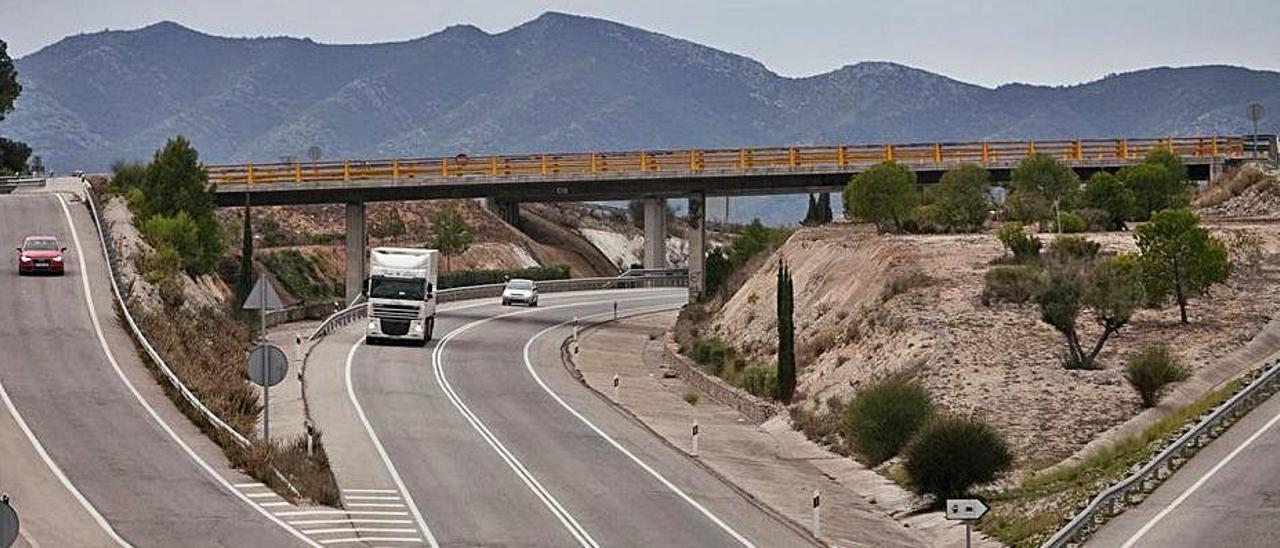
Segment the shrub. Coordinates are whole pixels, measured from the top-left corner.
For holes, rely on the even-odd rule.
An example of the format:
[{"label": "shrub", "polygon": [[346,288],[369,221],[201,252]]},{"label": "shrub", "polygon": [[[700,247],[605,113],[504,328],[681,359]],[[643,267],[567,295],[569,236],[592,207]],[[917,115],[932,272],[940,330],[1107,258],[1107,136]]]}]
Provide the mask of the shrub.
[{"label": "shrub", "polygon": [[973,231],[979,229],[985,221],[991,204],[990,195],[990,173],[981,167],[971,164],[963,164],[947,171],[942,177],[935,193],[937,219],[945,229],[953,231]]},{"label": "shrub", "polygon": [[1061,236],[1053,240],[1050,244],[1047,255],[1050,260],[1059,264],[1087,262],[1097,257],[1101,250],[1101,244],[1079,236]]},{"label": "shrub", "polygon": [[1163,396],[1167,385],[1185,380],[1189,377],[1189,371],[1169,351],[1165,346],[1157,344],[1146,347],[1136,356],[1129,360],[1126,369],[1126,379],[1138,394],[1144,408],[1154,407]]},{"label": "shrub", "polygon": [[743,389],[756,396],[764,398],[770,398],[775,394],[778,388],[778,380],[776,367],[769,365],[751,365],[741,371],[740,382]]},{"label": "shrub", "polygon": [[695,406],[699,403],[700,397],[697,392],[689,391],[684,394],[683,398],[685,402],[693,406]]},{"label": "shrub", "polygon": [[1061,209],[1067,209],[1072,206],[1079,191],[1079,178],[1072,169],[1051,156],[1044,154],[1031,154],[1020,161],[1010,174],[1011,193],[1009,198],[1011,209],[1017,219],[1025,221],[1046,221],[1052,216],[1054,202]]},{"label": "shrub", "polygon": [[727,362],[732,368],[732,363],[736,357],[736,351],[728,344],[718,338],[695,339],[692,350],[692,356],[695,361],[714,375],[721,375]]},{"label": "shrub", "polygon": [[964,495],[972,486],[994,480],[996,476],[1010,467],[1012,459],[1006,443],[1001,435],[986,423],[970,418],[944,417],[932,421],[921,430],[906,449],[904,466],[918,492],[933,494],[940,499]]},{"label": "shrub", "polygon": [[1010,252],[1016,261],[1023,262],[1034,261],[1038,259],[1042,244],[1038,238],[1026,234],[1022,224],[1018,222],[1008,222],[1001,226],[997,236],[1001,242]]},{"label": "shrub", "polygon": [[860,453],[873,465],[881,463],[897,454],[923,424],[933,415],[934,407],[929,392],[919,385],[899,380],[886,380],[860,390],[846,408],[841,427],[850,448]]},{"label": "shrub", "polygon": [[1087,231],[1094,232],[1102,232],[1114,230],[1117,228],[1113,223],[1109,213],[1105,210],[1092,208],[1076,209],[1073,213],[1079,217],[1086,225]]},{"label": "shrub", "polygon": [[1188,180],[1187,169],[1177,156],[1162,148],[1158,148],[1149,152],[1141,164],[1121,170],[1119,176],[1134,195],[1135,207],[1133,213],[1138,220],[1146,220],[1154,213],[1166,209],[1187,207],[1190,203],[1195,189],[1193,184]]},{"label": "shrub", "polygon": [[993,302],[1005,302],[1017,304],[1025,303],[1031,300],[1042,286],[1044,282],[1042,270],[1034,265],[997,265],[989,269],[985,276],[985,283],[982,295],[982,301],[985,305],[989,305]]},{"label": "shrub", "polygon": [[181,267],[191,272],[207,272],[216,260],[217,254],[210,255],[210,251],[202,245],[201,230],[197,223],[183,210],[172,216],[154,215],[142,221],[139,228],[144,239],[157,250],[157,254],[176,253],[181,259]]},{"label": "shrub", "polygon": [[503,283],[511,278],[521,278],[533,280],[556,280],[569,278],[570,274],[569,266],[564,265],[554,265],[541,267],[531,267],[523,269],[507,270],[461,270],[439,274],[438,285],[440,289],[445,289],[457,287]]},{"label": "shrub", "polygon": [[916,174],[901,165],[888,161],[873,167],[853,177],[843,192],[844,208],[847,216],[868,222],[874,222],[882,230],[892,229],[900,232],[912,209],[920,199],[916,189]]},{"label": "shrub", "polygon": [[1118,177],[1103,170],[1094,174],[1089,180],[1085,188],[1083,201],[1089,208],[1104,212],[1105,223],[1101,229],[1106,230],[1123,229],[1126,219],[1133,213],[1135,206],[1135,197],[1133,191]]},{"label": "shrub", "polygon": [[940,211],[937,205],[930,204],[917,206],[912,209],[903,225],[904,230],[912,233],[929,234],[946,232],[948,228],[944,226]]},{"label": "shrub", "polygon": [[1081,216],[1071,212],[1061,212],[1056,218],[1053,227],[1054,231],[1062,233],[1079,233],[1086,232],[1089,228],[1087,223]]},{"label": "shrub", "polygon": [[1136,229],[1137,244],[1141,254],[1141,260],[1147,297],[1154,303],[1171,297],[1179,307],[1181,323],[1188,324],[1187,304],[1190,297],[1204,295],[1212,285],[1226,281],[1233,267],[1226,246],[1199,224],[1199,218],[1189,209],[1162,210],[1152,216],[1150,221]]}]

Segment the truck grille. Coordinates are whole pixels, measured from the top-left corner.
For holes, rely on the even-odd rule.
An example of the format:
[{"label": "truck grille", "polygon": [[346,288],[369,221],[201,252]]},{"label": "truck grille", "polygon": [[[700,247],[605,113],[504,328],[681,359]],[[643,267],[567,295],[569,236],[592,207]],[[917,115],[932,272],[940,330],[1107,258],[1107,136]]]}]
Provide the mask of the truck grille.
[{"label": "truck grille", "polygon": [[393,319],[412,320],[418,318],[419,310],[419,306],[409,305],[381,304],[374,303],[372,307],[372,314],[374,318],[384,319]]}]

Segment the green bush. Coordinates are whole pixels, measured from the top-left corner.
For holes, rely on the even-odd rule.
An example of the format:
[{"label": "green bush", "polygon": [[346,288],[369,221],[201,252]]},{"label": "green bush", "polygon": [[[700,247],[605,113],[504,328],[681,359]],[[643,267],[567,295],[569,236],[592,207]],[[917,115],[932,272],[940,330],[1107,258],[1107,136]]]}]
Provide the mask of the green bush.
[{"label": "green bush", "polygon": [[1077,209],[1073,213],[1079,217],[1086,225],[1087,231],[1096,232],[1103,232],[1116,229],[1110,215],[1106,210],[1092,208]]},{"label": "green bush", "polygon": [[216,257],[206,256],[206,250],[202,248],[199,227],[186,212],[182,211],[173,216],[155,215],[143,220],[139,228],[144,239],[155,249],[158,255],[174,252],[180,257],[183,268],[192,271],[206,271],[206,263],[211,266]]},{"label": "green bush", "polygon": [[718,376],[724,372],[726,363],[729,364],[729,368],[733,369],[733,363],[737,357],[735,349],[720,339],[714,338],[694,340],[692,354],[693,359],[711,373]]},{"label": "green bush", "polygon": [[260,260],[267,270],[271,272],[290,294],[307,303],[325,302],[341,296],[342,288],[325,277],[313,259],[296,250],[283,250],[260,255]]},{"label": "green bush", "polygon": [[990,268],[985,275],[985,285],[981,296],[983,304],[989,305],[993,302],[1004,302],[1018,304],[1025,303],[1031,300],[1042,286],[1044,282],[1042,269],[1034,265],[998,265]]},{"label": "green bush", "polygon": [[934,194],[939,223],[949,231],[970,232],[981,228],[986,219],[991,205],[990,192],[990,173],[981,167],[971,164],[963,164],[947,171],[942,177]]},{"label": "green bush", "polygon": [[1062,233],[1079,233],[1086,232],[1089,228],[1087,223],[1081,216],[1071,212],[1062,212],[1057,217],[1054,223],[1053,230]]},{"label": "green bush", "polygon": [[740,383],[743,388],[753,395],[764,398],[771,398],[777,390],[778,382],[776,367],[769,365],[750,365],[741,371],[740,378]]},{"label": "green bush", "polygon": [[911,210],[903,225],[904,230],[908,232],[922,234],[933,234],[946,232],[949,228],[944,225],[941,212],[938,206],[933,204],[917,206]]},{"label": "green bush", "polygon": [[844,210],[847,217],[867,222],[874,222],[882,230],[891,230],[902,231],[911,211],[920,200],[916,187],[916,176],[914,172],[892,161],[888,161],[877,165],[853,177],[843,192]]},{"label": "green bush", "polygon": [[565,265],[555,265],[549,266],[510,270],[464,270],[448,272],[438,275],[438,288],[445,289],[459,287],[503,283],[512,278],[523,278],[537,281],[567,279],[570,275],[569,267]]},{"label": "green bush", "polygon": [[1001,226],[997,236],[1006,249],[1013,255],[1014,259],[1020,262],[1032,262],[1038,259],[1042,244],[1038,238],[1025,233],[1023,225],[1018,222],[1008,222]]},{"label": "green bush", "polygon": [[859,391],[845,409],[841,429],[851,449],[861,454],[874,466],[893,457],[930,418],[933,414],[934,408],[929,392],[919,385],[898,380],[886,380],[863,389]]},{"label": "green bush", "polygon": [[1168,384],[1184,381],[1189,377],[1189,372],[1165,346],[1157,344],[1146,347],[1140,353],[1129,360],[1126,369],[1126,379],[1138,394],[1144,407],[1149,408],[1155,406],[1163,396]]},{"label": "green bush", "polygon": [[941,499],[964,495],[971,486],[992,481],[1011,466],[1012,458],[1005,440],[994,428],[974,418],[942,417],[934,420],[922,428],[906,449],[904,466],[915,488],[922,493],[930,493]]},{"label": "green bush", "polygon": [[1079,236],[1062,236],[1056,238],[1050,243],[1047,255],[1049,259],[1060,264],[1071,262],[1087,262],[1097,257],[1101,249],[1101,244]]}]

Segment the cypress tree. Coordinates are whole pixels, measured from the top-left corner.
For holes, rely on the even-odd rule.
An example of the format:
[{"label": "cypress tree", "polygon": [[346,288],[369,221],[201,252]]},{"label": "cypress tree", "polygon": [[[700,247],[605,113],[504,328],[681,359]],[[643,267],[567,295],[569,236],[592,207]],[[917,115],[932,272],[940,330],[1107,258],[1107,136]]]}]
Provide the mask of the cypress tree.
[{"label": "cypress tree", "polygon": [[817,210],[818,224],[825,224],[830,223],[833,219],[833,215],[830,200],[830,193],[821,193],[818,198],[817,205]]},{"label": "cypress tree", "polygon": [[243,219],[242,253],[239,276],[236,289],[239,299],[243,299],[247,297],[252,288],[252,261],[254,248],[253,244],[252,231],[250,208],[246,202]]},{"label": "cypress tree", "polygon": [[795,389],[796,379],[794,347],[793,296],[792,278],[785,262],[779,260],[777,287],[778,340],[777,353],[777,391],[774,398],[789,404]]}]

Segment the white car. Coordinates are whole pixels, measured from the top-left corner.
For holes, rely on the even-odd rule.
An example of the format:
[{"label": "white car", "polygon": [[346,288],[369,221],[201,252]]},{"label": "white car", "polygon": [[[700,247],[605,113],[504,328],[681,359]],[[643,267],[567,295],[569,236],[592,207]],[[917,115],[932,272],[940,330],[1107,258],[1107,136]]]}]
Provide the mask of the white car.
[{"label": "white car", "polygon": [[532,307],[538,306],[538,292],[536,284],[533,281],[525,279],[511,279],[506,284],[503,291],[501,300],[503,306],[518,304],[523,304]]}]

